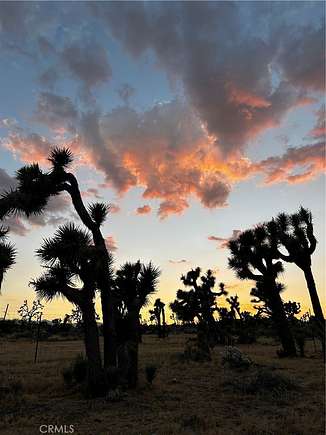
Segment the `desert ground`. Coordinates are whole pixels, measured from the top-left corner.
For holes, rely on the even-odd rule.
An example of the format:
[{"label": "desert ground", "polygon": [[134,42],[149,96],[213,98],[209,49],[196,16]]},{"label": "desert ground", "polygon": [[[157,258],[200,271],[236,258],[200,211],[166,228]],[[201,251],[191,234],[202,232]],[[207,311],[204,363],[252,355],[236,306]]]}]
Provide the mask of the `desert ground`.
[{"label": "desert ground", "polygon": [[[1,392],[0,433],[4,435],[30,435],[39,434],[41,425],[66,425],[66,432],[72,424],[74,433],[80,435],[171,435],[196,434],[299,435],[304,434],[315,435],[324,433],[324,368],[321,356],[315,353],[313,343],[308,343],[306,358],[279,359],[276,354],[277,345],[266,341],[251,345],[238,345],[239,349],[249,355],[255,364],[254,368],[238,371],[221,365],[223,346],[214,347],[212,361],[203,363],[183,361],[181,357],[188,335],[171,335],[165,339],[159,339],[153,336],[145,336],[140,347],[140,381],[137,390],[123,392],[118,402],[104,399],[86,400],[77,387],[67,388],[64,383],[61,372],[84,347],[81,341],[50,341],[40,343],[38,361],[34,364],[34,342],[21,340],[0,342],[0,370],[1,384],[19,385],[8,393]],[[267,387],[254,393],[241,391],[241,386],[253,371],[267,369],[273,373],[290,379],[294,389],[272,391]],[[146,382],[144,367],[148,364],[154,364],[159,368],[152,386]]]}]

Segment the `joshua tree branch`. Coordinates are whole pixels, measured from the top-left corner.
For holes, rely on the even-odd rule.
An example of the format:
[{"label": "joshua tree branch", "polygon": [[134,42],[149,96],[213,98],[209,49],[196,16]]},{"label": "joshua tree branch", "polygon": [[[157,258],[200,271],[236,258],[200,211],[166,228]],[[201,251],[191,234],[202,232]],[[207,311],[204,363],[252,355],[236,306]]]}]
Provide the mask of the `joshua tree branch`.
[{"label": "joshua tree branch", "polygon": [[308,231],[307,234],[309,241],[310,244],[309,249],[309,254],[312,255],[316,249],[317,241],[313,234],[312,233]]},{"label": "joshua tree branch", "polygon": [[72,199],[73,204],[79,216],[84,224],[90,231],[94,232],[95,228],[95,224],[91,218],[86,208],[83,203],[79,187],[78,182],[75,176],[71,173],[66,173],[66,178],[69,183],[69,185],[64,182],[64,186],[66,190],[70,195]]},{"label": "joshua tree branch", "polygon": [[60,287],[60,292],[72,303],[79,305],[82,301],[81,289],[77,289],[72,287],[68,285],[65,285]]},{"label": "joshua tree branch", "polygon": [[291,255],[287,255],[283,254],[278,250],[277,249],[277,254],[281,260],[282,259],[284,261],[289,262],[293,262],[293,257]]}]

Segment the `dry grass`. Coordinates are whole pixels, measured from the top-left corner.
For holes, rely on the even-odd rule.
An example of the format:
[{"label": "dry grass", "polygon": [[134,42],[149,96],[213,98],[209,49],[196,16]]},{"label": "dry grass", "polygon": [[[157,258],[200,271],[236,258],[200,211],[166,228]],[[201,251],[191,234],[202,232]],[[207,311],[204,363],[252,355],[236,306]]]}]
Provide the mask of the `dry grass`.
[{"label": "dry grass", "polygon": [[[221,366],[221,348],[214,349],[212,361],[207,363],[181,362],[177,356],[184,349],[185,336],[171,336],[163,341],[151,336],[146,336],[140,350],[140,384],[138,390],[130,392],[119,402],[111,403],[101,399],[85,400],[79,391],[65,389],[60,371],[84,348],[80,341],[50,342],[41,342],[39,352],[39,362],[33,365],[34,345],[25,341],[11,342],[1,341],[0,346],[0,378],[21,385],[23,390],[0,397],[0,432],[4,435],[38,435],[40,424],[74,425],[76,435],[182,435],[189,434],[227,435],[231,434],[264,435],[312,435],[324,433],[324,376],[322,359],[310,353],[305,359],[277,359],[276,347],[269,344],[243,345],[239,347],[259,365],[272,368],[275,373],[288,375],[299,388],[286,394],[246,394],[227,387],[230,377],[236,376],[239,383],[246,374],[242,372],[231,372]],[[152,387],[146,383],[144,369],[147,364],[154,364],[160,367]]]}]

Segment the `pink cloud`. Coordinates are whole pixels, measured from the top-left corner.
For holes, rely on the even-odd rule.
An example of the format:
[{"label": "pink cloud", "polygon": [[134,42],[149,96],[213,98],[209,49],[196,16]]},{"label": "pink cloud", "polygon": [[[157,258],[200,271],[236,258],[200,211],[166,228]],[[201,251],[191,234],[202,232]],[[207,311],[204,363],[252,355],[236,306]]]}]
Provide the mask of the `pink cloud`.
[{"label": "pink cloud", "polygon": [[145,206],[138,207],[136,210],[136,214],[141,215],[143,215],[151,213],[151,209],[152,210],[150,206],[148,205],[143,205]]},{"label": "pink cloud", "polygon": [[210,236],[209,235],[208,240],[216,242],[218,242],[218,249],[223,249],[227,248],[229,241],[237,238],[241,232],[241,230],[233,230],[232,235],[228,238],[224,238],[216,236]]}]

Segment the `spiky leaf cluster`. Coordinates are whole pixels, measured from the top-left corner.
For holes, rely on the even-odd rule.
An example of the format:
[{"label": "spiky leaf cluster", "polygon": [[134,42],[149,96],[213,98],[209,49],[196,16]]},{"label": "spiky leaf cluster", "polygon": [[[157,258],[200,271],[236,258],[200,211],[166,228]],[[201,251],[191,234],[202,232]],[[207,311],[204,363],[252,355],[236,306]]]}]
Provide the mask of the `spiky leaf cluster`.
[{"label": "spiky leaf cluster", "polygon": [[149,300],[149,296],[153,294],[157,291],[158,281],[161,272],[160,272],[159,268],[155,267],[151,262],[147,264],[143,264],[139,261],[135,262],[136,263],[127,262],[118,269],[116,273],[115,283],[116,293],[119,300],[125,305],[128,310],[132,308],[135,304],[140,308],[146,305]]},{"label": "spiky leaf cluster", "polygon": [[90,215],[93,221],[99,226],[101,226],[105,221],[110,209],[110,206],[106,204],[97,202],[97,203],[90,204],[88,208]]},{"label": "spiky leaf cluster", "polygon": [[242,232],[237,238],[230,241],[228,245],[231,255],[228,260],[229,267],[235,271],[239,279],[246,279],[261,280],[267,277],[274,279],[283,271],[283,267],[281,261],[276,261],[279,257],[276,248],[276,241],[270,227],[266,224],[261,224],[254,228]]},{"label": "spiky leaf cluster", "polygon": [[54,169],[59,169],[59,168],[63,169],[68,167],[73,161],[73,156],[71,151],[69,148],[65,148],[55,147],[50,153],[50,155],[48,159],[51,163]]},{"label": "spiky leaf cluster", "polygon": [[14,247],[11,243],[7,241],[7,237],[8,229],[0,226],[0,290],[3,280],[4,274],[14,265],[16,256],[16,251]]}]

